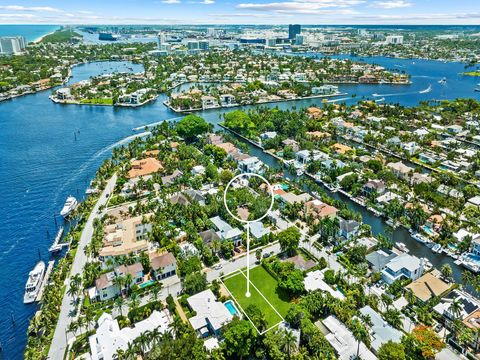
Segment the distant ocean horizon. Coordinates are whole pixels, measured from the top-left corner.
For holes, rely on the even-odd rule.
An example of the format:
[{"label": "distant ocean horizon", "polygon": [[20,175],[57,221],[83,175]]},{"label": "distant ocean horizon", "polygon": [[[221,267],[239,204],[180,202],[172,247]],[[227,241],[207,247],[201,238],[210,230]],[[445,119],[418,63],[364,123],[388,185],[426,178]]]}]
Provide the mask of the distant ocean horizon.
[{"label": "distant ocean horizon", "polygon": [[32,42],[60,28],[60,25],[0,25],[0,36],[24,36],[28,42]]}]

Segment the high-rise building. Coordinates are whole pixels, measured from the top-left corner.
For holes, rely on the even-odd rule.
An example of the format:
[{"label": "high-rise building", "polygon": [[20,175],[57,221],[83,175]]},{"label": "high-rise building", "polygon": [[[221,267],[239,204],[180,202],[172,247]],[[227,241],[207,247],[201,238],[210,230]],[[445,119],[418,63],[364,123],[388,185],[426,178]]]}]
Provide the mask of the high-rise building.
[{"label": "high-rise building", "polygon": [[209,49],[209,41],[203,40],[204,41],[199,41],[198,44],[199,49],[204,51],[208,51]]},{"label": "high-rise building", "polygon": [[162,44],[166,44],[167,42],[166,38],[166,34],[162,32],[159,32],[157,36],[157,42],[159,50]]},{"label": "high-rise building", "polygon": [[404,38],[403,36],[399,35],[390,35],[392,36],[387,36],[385,42],[387,44],[403,44]]},{"label": "high-rise building", "polygon": [[295,45],[303,45],[304,43],[304,36],[299,34],[297,36],[296,34],[295,41]]},{"label": "high-rise building", "polygon": [[26,47],[26,41],[24,37],[22,36],[17,36],[13,37],[0,37],[0,54],[5,55],[17,54],[22,52]]},{"label": "high-rise building", "polygon": [[289,38],[290,40],[294,40],[297,35],[301,34],[301,25],[299,24],[290,24],[289,27]]},{"label": "high-rise building", "polygon": [[199,42],[197,41],[188,41],[187,46],[188,50],[198,50],[199,48]]},{"label": "high-rise building", "polygon": [[270,38],[266,39],[266,44],[268,47],[272,47],[276,46],[277,43],[276,38]]}]

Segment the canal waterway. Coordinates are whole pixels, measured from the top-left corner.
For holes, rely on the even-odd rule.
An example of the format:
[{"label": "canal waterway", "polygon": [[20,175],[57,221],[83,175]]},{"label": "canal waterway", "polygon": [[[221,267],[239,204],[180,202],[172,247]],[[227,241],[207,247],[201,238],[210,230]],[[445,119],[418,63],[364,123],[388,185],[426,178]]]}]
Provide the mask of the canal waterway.
[{"label": "canal waterway", "polygon": [[[29,320],[36,310],[37,305],[23,305],[23,291],[28,274],[40,257],[44,261],[49,260],[48,248],[51,244],[56,231],[54,215],[60,225],[61,221],[58,215],[67,196],[71,194],[81,199],[96,170],[103,160],[110,156],[112,148],[128,141],[133,128],[180,116],[164,106],[165,96],[161,96],[154,102],[139,108],[118,108],[98,106],[83,106],[55,104],[48,99],[51,90],[41,92],[0,103],[0,178],[2,182],[2,200],[0,204],[0,308],[0,339],[3,349],[2,356],[6,359],[21,359],[26,339],[26,332]],[[352,103],[364,97],[410,106],[432,99],[454,99],[458,97],[472,97],[480,100],[480,93],[474,93],[473,89],[479,79],[459,75],[464,69],[463,64],[420,60],[403,60],[384,58],[364,58],[365,61],[376,63],[387,68],[404,70],[412,75],[412,85],[340,85],[340,91],[357,96],[346,101]],[[81,65],[74,68],[70,83],[111,71],[142,71],[141,66],[118,62],[102,62]],[[454,270],[454,279],[459,280],[461,269],[449,258],[432,254],[429,249],[411,239],[405,229],[394,230],[394,239],[405,243],[412,254],[430,259],[434,266],[438,267],[449,262]],[[361,212],[365,222],[370,224],[375,234],[384,232],[384,225],[382,221],[357,205],[342,197],[353,209]],[[322,98],[264,105],[284,109],[299,108],[314,105],[321,106]],[[204,111],[198,114],[213,124],[218,124],[223,113],[230,109]],[[259,150],[253,150],[271,165],[273,160]],[[447,77],[447,85],[439,85],[438,80]],[[431,92],[419,93],[431,86]]]}]

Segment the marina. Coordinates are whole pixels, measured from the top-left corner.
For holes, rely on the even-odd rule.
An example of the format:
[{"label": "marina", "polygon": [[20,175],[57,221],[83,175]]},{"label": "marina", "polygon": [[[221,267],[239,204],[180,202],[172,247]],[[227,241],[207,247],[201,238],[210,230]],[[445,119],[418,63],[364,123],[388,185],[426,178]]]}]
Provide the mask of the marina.
[{"label": "marina", "polygon": [[48,262],[47,268],[43,279],[37,295],[35,300],[36,302],[40,302],[42,300],[43,294],[45,287],[48,283],[50,276],[54,266],[55,262],[56,261],[52,260]]},{"label": "marina", "polygon": [[51,246],[50,245],[49,252],[54,253],[61,251],[64,247],[68,246],[68,243],[61,243],[62,237],[64,232],[64,228],[62,225],[58,230],[54,242]]}]

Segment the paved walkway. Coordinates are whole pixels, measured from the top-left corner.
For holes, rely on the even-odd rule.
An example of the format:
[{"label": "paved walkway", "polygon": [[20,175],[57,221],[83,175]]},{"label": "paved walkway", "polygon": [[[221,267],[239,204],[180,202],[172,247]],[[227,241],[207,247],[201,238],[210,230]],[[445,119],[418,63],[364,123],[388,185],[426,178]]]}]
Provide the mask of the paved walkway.
[{"label": "paved walkway", "polygon": [[60,312],[55,331],[49,351],[48,359],[55,360],[63,360],[65,351],[67,346],[67,336],[73,337],[73,335],[67,333],[68,326],[72,320],[72,297],[68,293],[70,279],[73,275],[82,274],[84,266],[87,261],[87,257],[84,251],[85,246],[90,243],[93,233],[93,226],[94,220],[100,216],[99,212],[99,208],[107,203],[108,197],[113,191],[118,176],[114,174],[107,184],[95,206],[91,212],[80,238],[75,258],[74,258],[71,271],[65,282],[66,285],[65,294],[61,305]]},{"label": "paved walkway", "polygon": [[178,314],[182,320],[184,322],[188,324],[188,319],[184,312],[182,307],[178,301],[178,299],[176,298],[174,298],[175,306],[176,306],[176,310]]}]

